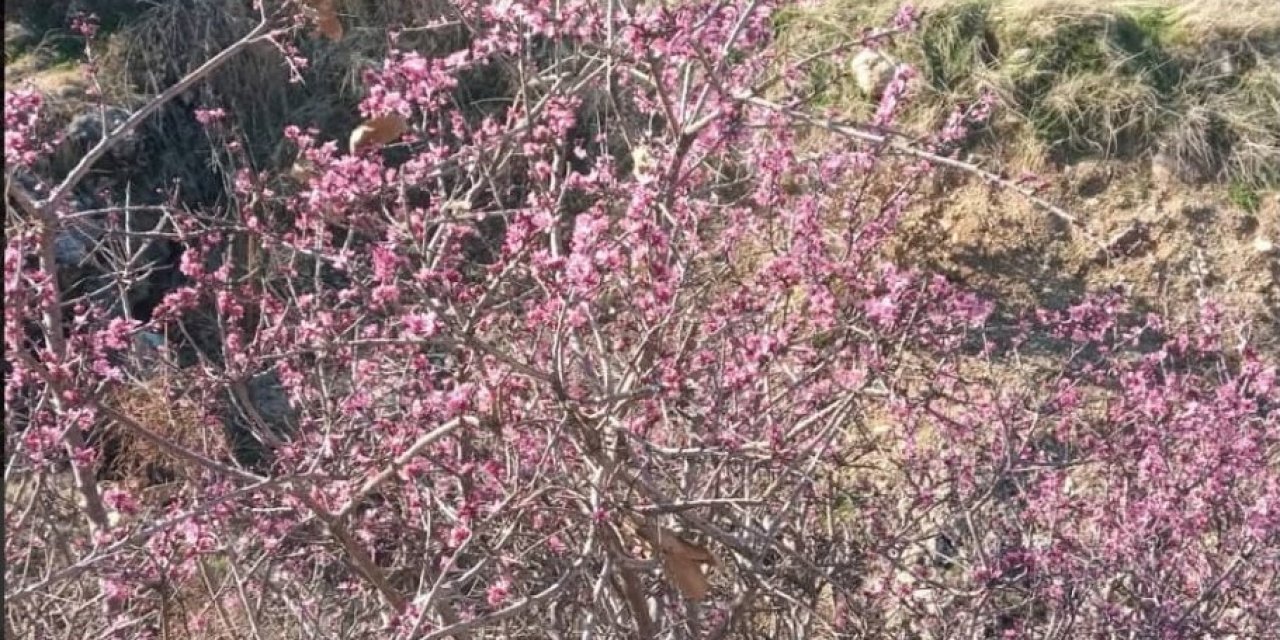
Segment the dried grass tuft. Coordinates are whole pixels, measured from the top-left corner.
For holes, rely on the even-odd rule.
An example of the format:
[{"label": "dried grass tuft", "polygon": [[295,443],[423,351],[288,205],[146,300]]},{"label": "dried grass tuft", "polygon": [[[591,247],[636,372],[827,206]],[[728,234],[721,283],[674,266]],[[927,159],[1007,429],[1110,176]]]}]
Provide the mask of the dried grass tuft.
[{"label": "dried grass tuft", "polygon": [[[106,406],[129,417],[170,442],[215,460],[229,460],[230,454],[225,433],[218,421],[209,419],[194,401],[184,397],[171,397],[168,383],[162,379],[118,387],[110,391],[105,401]],[[114,479],[136,489],[147,488],[181,479],[190,480],[200,477],[202,470],[191,463],[177,459],[123,425],[109,421],[97,435],[113,454],[107,457],[108,467],[102,470],[105,477]]]},{"label": "dried grass tuft", "polygon": [[[460,26],[427,27],[448,17],[452,5],[442,0],[351,0],[334,2],[343,33],[337,41],[318,33],[302,33],[297,44],[308,61],[300,82],[290,83],[291,71],[277,49],[265,42],[232,59],[183,101],[188,106],[222,107],[234,118],[252,159],[260,166],[285,166],[293,160],[281,146],[283,129],[289,124],[318,129],[325,138],[342,139],[358,124],[357,104],[363,95],[363,73],[378,64],[392,46],[388,31],[401,29],[399,48],[418,51],[426,55],[442,55],[464,43]],[[243,6],[218,0],[176,0],[157,5],[112,36],[101,64],[108,77],[108,92],[117,103],[137,104],[167,87],[250,30],[258,17]]]}]

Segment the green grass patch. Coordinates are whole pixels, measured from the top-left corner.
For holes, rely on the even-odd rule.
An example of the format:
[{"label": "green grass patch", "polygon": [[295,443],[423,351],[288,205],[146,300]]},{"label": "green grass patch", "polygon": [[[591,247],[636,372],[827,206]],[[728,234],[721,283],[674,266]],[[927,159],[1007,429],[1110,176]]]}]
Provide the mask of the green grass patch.
[{"label": "green grass patch", "polygon": [[1228,197],[1231,203],[1242,210],[1248,213],[1256,213],[1260,207],[1261,202],[1258,192],[1250,186],[1240,182],[1233,182],[1229,184],[1228,193]]}]

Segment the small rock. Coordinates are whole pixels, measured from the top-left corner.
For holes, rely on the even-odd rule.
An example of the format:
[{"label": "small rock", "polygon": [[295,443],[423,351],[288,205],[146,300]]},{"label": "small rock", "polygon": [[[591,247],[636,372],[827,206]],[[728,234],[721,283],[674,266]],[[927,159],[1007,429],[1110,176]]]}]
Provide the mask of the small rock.
[{"label": "small rock", "polygon": [[1239,72],[1239,66],[1233,58],[1229,55],[1223,55],[1218,62],[1218,70],[1220,75],[1224,77],[1233,77]]},{"label": "small rock", "polygon": [[638,145],[632,149],[632,156],[633,174],[637,177],[637,181],[643,184],[651,182],[657,178],[658,168],[658,162],[647,147],[643,145]]},{"label": "small rock", "polygon": [[850,64],[856,83],[861,91],[866,95],[877,99],[892,79],[897,63],[886,53],[870,49],[864,49],[855,55]]},{"label": "small rock", "polygon": [[137,367],[136,373],[142,378],[151,378],[164,369],[160,366],[166,360],[163,353],[168,347],[166,339],[163,335],[150,331],[142,331],[134,335],[132,342],[132,364]]},{"label": "small rock", "polygon": [[54,238],[54,251],[57,264],[66,267],[75,267],[87,260],[96,243],[96,238],[81,227],[77,226],[59,232]]},{"label": "small rock", "polygon": [[288,393],[276,373],[269,372],[251,378],[246,385],[250,399],[264,418],[273,426],[282,427],[288,425],[293,418],[294,412],[289,399]]},{"label": "small rock", "polygon": [[73,142],[88,146],[95,144],[103,137],[104,133],[103,123],[104,115],[108,130],[113,129],[123,123],[130,115],[127,110],[116,107],[107,107],[101,112],[96,108],[90,108],[76,115],[68,125],[65,132],[68,139]]},{"label": "small rock", "polygon": [[222,418],[228,434],[235,447],[237,461],[253,466],[267,461],[271,454],[268,441],[287,438],[297,417],[290,403],[288,393],[275,371],[269,371],[248,379],[242,388],[243,396],[235,387],[227,388],[227,401]]},{"label": "small rock", "polygon": [[1246,214],[1241,216],[1237,219],[1236,232],[1243,235],[1247,235],[1256,232],[1259,227],[1259,222],[1256,216]]},{"label": "small rock", "polygon": [[1153,187],[1158,190],[1166,190],[1172,186],[1176,180],[1176,164],[1171,156],[1163,151],[1159,151],[1151,157],[1150,164],[1150,171]]},{"label": "small rock", "polygon": [[66,100],[78,100],[83,99],[87,96],[86,87],[78,83],[68,83],[57,90],[56,95],[59,99]]},{"label": "small rock", "polygon": [[[74,117],[65,130],[65,138],[75,149],[86,151],[94,147],[103,139],[105,122],[105,133],[109,133],[125,122],[132,115],[128,110],[118,107],[107,107],[103,109],[92,107]],[[107,155],[119,161],[125,161],[133,158],[141,149],[140,138],[135,130],[126,135],[110,149]]]},{"label": "small rock", "polygon": [[957,556],[956,544],[945,534],[940,534],[935,537],[933,553],[935,566],[943,569],[950,568]]},{"label": "small rock", "polygon": [[1109,258],[1128,257],[1133,255],[1151,243],[1150,226],[1141,220],[1134,220],[1124,229],[1110,238],[1104,248],[1100,248],[1094,255],[1094,262],[1103,262]]},{"label": "small rock", "polygon": [[157,351],[165,346],[166,340],[163,335],[150,331],[142,331],[135,335],[134,340],[138,349],[142,351],[153,352]]},{"label": "small rock", "polygon": [[6,57],[17,55],[26,50],[34,46],[38,43],[38,38],[35,33],[25,26],[17,22],[5,22],[5,53]]},{"label": "small rock", "polygon": [[1254,241],[1252,246],[1255,252],[1262,255],[1270,255],[1276,253],[1277,246],[1269,239],[1262,237],[1257,237]]}]

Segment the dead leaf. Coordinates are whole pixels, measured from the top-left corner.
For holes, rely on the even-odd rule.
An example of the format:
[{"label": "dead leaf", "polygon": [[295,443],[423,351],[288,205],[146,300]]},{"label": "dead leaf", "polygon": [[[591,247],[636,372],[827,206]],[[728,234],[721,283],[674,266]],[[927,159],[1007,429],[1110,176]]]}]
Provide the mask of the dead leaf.
[{"label": "dead leaf", "polygon": [[364,122],[352,131],[349,142],[349,148],[353,152],[370,145],[382,146],[397,140],[407,129],[407,122],[403,117],[397,114],[389,114],[374,118]]},{"label": "dead leaf", "polygon": [[710,584],[702,569],[702,565],[707,564],[714,566],[719,564],[714,555],[706,548],[686,541],[673,531],[664,527],[647,524],[636,523],[635,529],[637,534],[648,542],[657,552],[661,559],[664,572],[667,577],[685,597],[695,601],[703,600],[710,589]]},{"label": "dead leaf", "polygon": [[700,565],[695,562],[669,555],[665,555],[661,558],[664,572],[667,577],[686,598],[695,601],[699,601],[705,598],[710,589],[710,584],[707,578],[703,573]]},{"label": "dead leaf", "polygon": [[685,541],[676,532],[664,527],[647,524],[639,524],[636,529],[638,534],[655,546],[664,554],[677,556],[701,563],[716,565],[716,559],[705,547]]},{"label": "dead leaf", "polygon": [[303,0],[316,14],[315,18],[317,29],[324,36],[333,41],[339,41],[344,35],[343,26],[338,16],[334,0]]}]

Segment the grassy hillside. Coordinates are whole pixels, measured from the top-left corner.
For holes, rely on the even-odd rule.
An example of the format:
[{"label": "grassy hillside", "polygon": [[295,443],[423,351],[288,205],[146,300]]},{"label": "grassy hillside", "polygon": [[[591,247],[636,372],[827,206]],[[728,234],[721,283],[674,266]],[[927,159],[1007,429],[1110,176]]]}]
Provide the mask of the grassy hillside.
[{"label": "grassy hillside", "polygon": [[[921,3],[925,16],[919,32],[893,42],[885,51],[892,59],[909,61],[921,71],[923,81],[912,116],[918,126],[940,124],[955,105],[973,101],[984,91],[994,91],[1004,109],[979,149],[1016,164],[1037,168],[1089,158],[1156,158],[1187,182],[1218,181],[1254,188],[1274,188],[1280,180],[1280,10],[1268,2],[1138,2],[937,0]],[[798,60],[852,38],[857,26],[883,23],[898,3],[831,0],[785,10],[777,21],[784,44]],[[815,62],[807,77],[818,102],[855,116],[867,114],[873,106],[846,67],[836,60]]]}]

